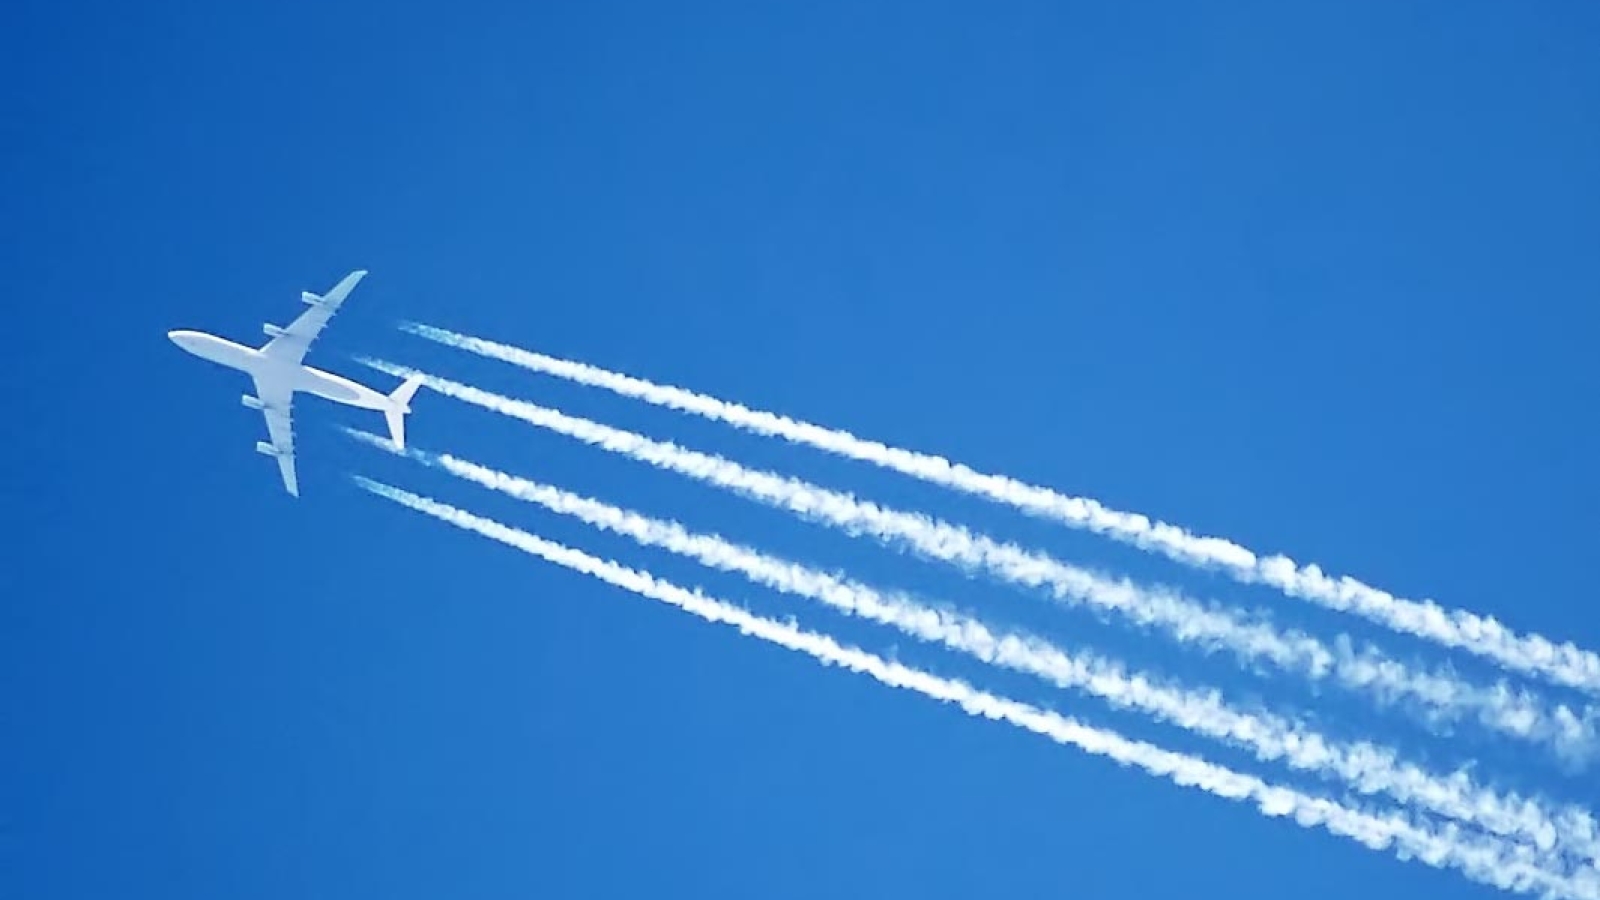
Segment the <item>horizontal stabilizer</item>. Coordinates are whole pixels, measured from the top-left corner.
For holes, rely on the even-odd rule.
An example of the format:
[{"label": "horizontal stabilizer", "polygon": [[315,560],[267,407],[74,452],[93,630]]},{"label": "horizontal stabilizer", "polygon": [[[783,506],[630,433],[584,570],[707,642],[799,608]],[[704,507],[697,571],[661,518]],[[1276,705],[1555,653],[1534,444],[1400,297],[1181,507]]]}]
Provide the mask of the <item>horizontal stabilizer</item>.
[{"label": "horizontal stabilizer", "polygon": [[409,404],[423,382],[423,375],[414,375],[405,379],[403,383],[389,394],[389,400],[402,410],[409,412]]},{"label": "horizontal stabilizer", "polygon": [[387,396],[392,405],[385,412],[385,417],[394,446],[398,449],[405,449],[405,417],[410,411],[409,404],[422,383],[422,375],[412,375]]}]

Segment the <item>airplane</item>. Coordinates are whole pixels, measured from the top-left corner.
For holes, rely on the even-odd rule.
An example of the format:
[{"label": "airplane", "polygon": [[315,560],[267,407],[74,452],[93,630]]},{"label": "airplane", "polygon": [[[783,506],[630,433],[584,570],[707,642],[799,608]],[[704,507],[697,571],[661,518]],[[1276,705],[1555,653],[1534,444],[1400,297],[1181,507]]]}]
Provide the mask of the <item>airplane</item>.
[{"label": "airplane", "polygon": [[308,393],[346,405],[383,412],[394,445],[404,448],[404,418],[410,411],[410,403],[422,381],[421,375],[408,378],[387,396],[348,379],[302,364],[312,342],[367,272],[356,269],[324,295],[302,292],[300,300],[311,307],[285,328],[266,323],[262,328],[269,341],[259,348],[253,348],[198,331],[172,330],[167,336],[183,350],[207,360],[249,374],[254,381],[255,393],[242,395],[243,406],[263,412],[271,441],[257,441],[256,450],[277,460],[284,487],[291,496],[299,497],[295,466],[291,405],[295,392]]}]

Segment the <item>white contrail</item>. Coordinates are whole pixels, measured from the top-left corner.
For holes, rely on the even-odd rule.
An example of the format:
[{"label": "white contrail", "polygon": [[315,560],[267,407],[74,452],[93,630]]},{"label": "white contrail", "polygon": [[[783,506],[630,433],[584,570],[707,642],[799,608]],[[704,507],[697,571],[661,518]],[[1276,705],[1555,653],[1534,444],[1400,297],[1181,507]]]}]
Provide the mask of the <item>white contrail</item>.
[{"label": "white contrail", "polygon": [[1247,713],[1229,707],[1216,691],[1193,691],[1168,685],[1144,673],[1127,673],[1119,663],[1088,653],[1071,654],[1035,635],[994,632],[980,620],[931,607],[906,594],[886,591],[765,554],[714,535],[693,533],[675,522],[660,520],[449,455],[412,448],[401,450],[373,434],[346,428],[351,437],[387,452],[403,455],[489,489],[577,519],[589,525],[685,556],[713,568],[735,572],[774,590],[815,600],[838,610],[900,629],[909,635],[965,653],[984,662],[1037,676],[1062,688],[1087,692],[1122,708],[1132,708],[1179,727],[1248,749],[1262,762],[1281,761],[1294,768],[1342,780],[1363,794],[1379,793],[1538,847],[1547,865],[1559,865],[1562,851],[1585,860],[1600,859],[1596,822],[1584,809],[1571,807],[1551,812],[1539,800],[1500,794],[1477,785],[1465,770],[1440,777],[1397,759],[1394,749],[1367,742],[1339,743],[1284,718],[1267,713]]},{"label": "white contrail", "polygon": [[963,682],[917,670],[780,621],[764,618],[706,595],[418,495],[357,476],[357,483],[372,493],[445,522],[647,598],[664,602],[711,622],[730,625],[741,632],[902,689],[958,706],[972,716],[1004,721],[1069,746],[1221,798],[1251,804],[1269,818],[1291,818],[1303,827],[1319,828],[1377,850],[1389,849],[1402,859],[1415,858],[1437,868],[1453,868],[1474,881],[1513,891],[1577,900],[1600,900],[1600,875],[1591,870],[1569,875],[1553,873],[1528,861],[1529,848],[1477,836],[1452,825],[1437,826],[1394,813],[1380,815],[1249,776],[1189,755],[1166,750],[1053,712],[981,691]]},{"label": "white contrail", "polygon": [[437,342],[546,374],[718,421],[743,429],[884,467],[919,479],[1003,503],[1024,511],[1107,536],[1186,563],[1219,568],[1241,581],[1271,585],[1288,594],[1332,609],[1356,614],[1392,629],[1482,656],[1513,670],[1600,695],[1600,654],[1535,634],[1521,635],[1494,619],[1458,609],[1445,609],[1432,600],[1406,600],[1349,577],[1331,577],[1315,564],[1301,565],[1283,555],[1262,556],[1225,539],[1195,535],[1180,527],[1108,508],[1093,499],[1071,496],[1005,476],[983,473],[943,458],[863,439],[850,433],[784,417],[690,391],[426,325],[406,323],[406,331]]},{"label": "white contrail", "polygon": [[1587,709],[1581,716],[1562,704],[1549,709],[1539,697],[1500,682],[1490,687],[1476,687],[1447,672],[1419,672],[1368,647],[1357,650],[1343,637],[1331,647],[1300,631],[1280,630],[1266,622],[1247,621],[1226,610],[1205,606],[1169,590],[1144,588],[1125,579],[1115,580],[927,516],[889,509],[795,479],[745,467],[724,458],[686,449],[388,362],[364,359],[364,363],[391,374],[421,377],[435,391],[663,469],[677,472],[856,535],[863,535],[968,569],[980,569],[1014,584],[1047,589],[1056,599],[1118,613],[1143,626],[1161,628],[1181,642],[1227,651],[1317,680],[1332,675],[1340,684],[1390,702],[1411,703],[1435,721],[1455,721],[1471,713],[1484,726],[1515,738],[1550,745],[1567,760],[1583,761],[1593,754],[1596,716]]}]

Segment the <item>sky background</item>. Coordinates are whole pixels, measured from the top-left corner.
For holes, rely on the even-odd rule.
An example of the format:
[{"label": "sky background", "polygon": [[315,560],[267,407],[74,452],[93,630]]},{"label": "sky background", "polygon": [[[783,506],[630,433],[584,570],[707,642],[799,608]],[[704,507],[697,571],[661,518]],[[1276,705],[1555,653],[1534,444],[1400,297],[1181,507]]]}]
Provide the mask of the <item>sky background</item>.
[{"label": "sky background", "polygon": [[[395,331],[398,320],[422,320],[717,393],[1062,488],[1597,648],[1592,576],[1599,501],[1600,10],[1588,3],[680,3],[22,3],[0,16],[0,258],[10,314],[0,463],[6,554],[0,569],[0,896],[51,898],[381,898],[971,896],[1485,897],[1488,889],[1179,788],[749,640],[390,506],[349,484],[357,472],[423,491],[945,672],[1234,765],[1242,757],[707,573],[350,444],[333,425],[382,428],[376,414],[299,400],[301,500],[283,494],[238,377],[180,353],[164,332],[193,327],[251,343],[353,267],[372,270],[309,360],[389,390],[350,357],[371,353],[978,525],[1090,564],[1273,610],[1282,622],[1378,639],[1402,658],[1442,659],[1419,644],[921,485],[475,360]],[[409,426],[413,440],[952,603],[1245,697],[1317,712],[1337,735],[1378,734],[1448,764],[1476,757],[1502,783],[1600,803],[1596,777],[1468,732],[1449,742],[1361,703],[1181,652],[1165,640],[867,546],[424,393]]]}]

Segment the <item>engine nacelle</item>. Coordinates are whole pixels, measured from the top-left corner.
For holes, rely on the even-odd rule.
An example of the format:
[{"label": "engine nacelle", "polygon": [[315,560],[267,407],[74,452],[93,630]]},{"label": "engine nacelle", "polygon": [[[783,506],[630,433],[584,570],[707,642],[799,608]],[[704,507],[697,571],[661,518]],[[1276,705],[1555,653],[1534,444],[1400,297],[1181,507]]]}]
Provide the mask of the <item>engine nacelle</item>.
[{"label": "engine nacelle", "polygon": [[249,394],[246,394],[241,397],[241,402],[244,407],[254,410],[264,410],[266,406],[264,402],[257,397]]},{"label": "engine nacelle", "polygon": [[263,333],[269,338],[277,338],[281,336],[285,333],[284,328],[268,323],[262,326]]},{"label": "engine nacelle", "polygon": [[305,304],[313,306],[319,305],[324,301],[323,297],[315,293],[303,291],[301,294],[301,301]]},{"label": "engine nacelle", "polygon": [[256,451],[261,454],[273,457],[277,457],[282,455],[280,450],[274,445],[268,442],[262,441],[258,441],[255,446]]}]

